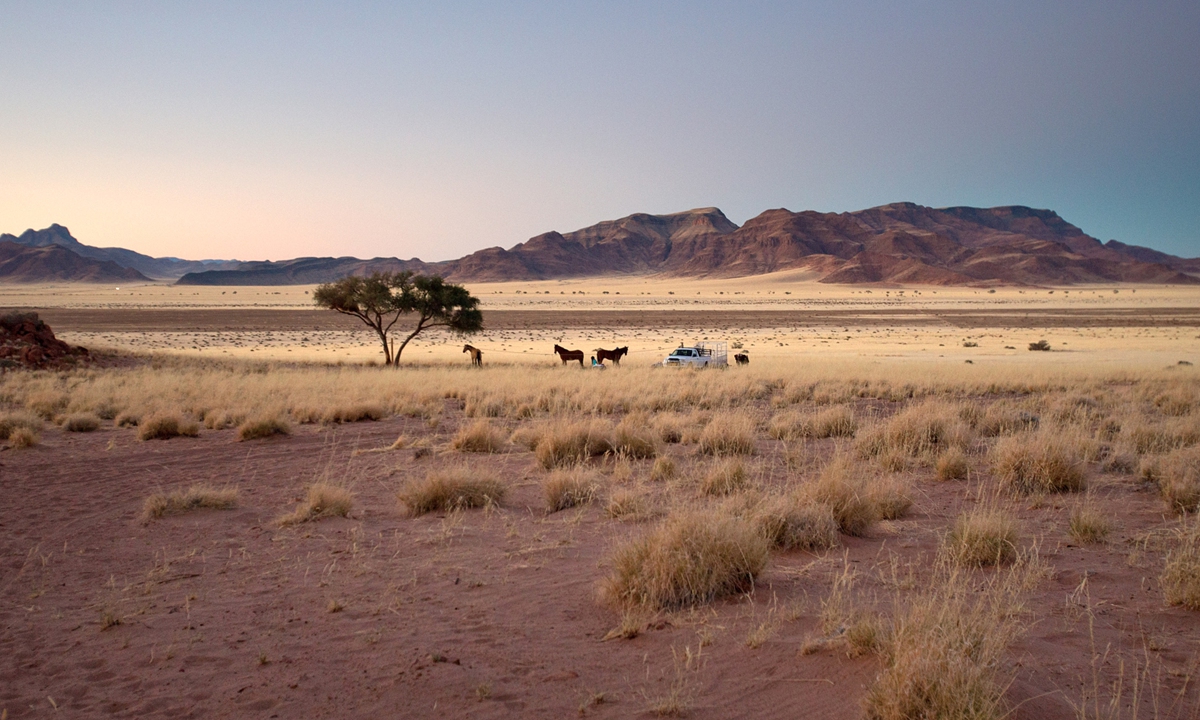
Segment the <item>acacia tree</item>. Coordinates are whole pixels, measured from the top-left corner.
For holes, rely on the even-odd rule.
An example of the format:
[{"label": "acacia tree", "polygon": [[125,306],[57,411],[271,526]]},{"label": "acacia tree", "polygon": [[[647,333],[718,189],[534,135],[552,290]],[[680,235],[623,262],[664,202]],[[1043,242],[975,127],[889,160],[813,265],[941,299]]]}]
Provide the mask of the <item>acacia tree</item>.
[{"label": "acacia tree", "polygon": [[[367,277],[348,276],[332,283],[321,284],[314,292],[313,298],[316,305],[358,318],[374,330],[382,343],[386,364],[398,365],[401,354],[408,343],[421,332],[432,327],[444,327],[458,333],[474,333],[482,329],[482,314],[478,307],[478,299],[472,296],[461,286],[449,283],[439,276],[415,275],[410,271],[395,273],[375,273]],[[418,316],[416,327],[402,342],[394,355],[388,335],[401,317],[414,313]]]}]

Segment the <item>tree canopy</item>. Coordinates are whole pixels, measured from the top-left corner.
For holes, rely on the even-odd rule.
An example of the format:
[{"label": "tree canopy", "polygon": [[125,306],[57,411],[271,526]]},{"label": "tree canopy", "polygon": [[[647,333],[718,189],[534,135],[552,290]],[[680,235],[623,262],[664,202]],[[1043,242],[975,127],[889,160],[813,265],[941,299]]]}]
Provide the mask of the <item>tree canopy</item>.
[{"label": "tree canopy", "polygon": [[[358,318],[374,330],[382,343],[386,364],[398,365],[403,350],[418,334],[430,328],[443,327],[453,332],[468,334],[480,331],[483,326],[482,314],[478,307],[479,301],[462,286],[447,282],[440,276],[424,276],[405,271],[396,273],[375,273],[367,277],[349,276],[332,283],[321,284],[314,292],[313,298],[316,305]],[[394,351],[388,335],[401,318],[416,314],[416,326]]]}]

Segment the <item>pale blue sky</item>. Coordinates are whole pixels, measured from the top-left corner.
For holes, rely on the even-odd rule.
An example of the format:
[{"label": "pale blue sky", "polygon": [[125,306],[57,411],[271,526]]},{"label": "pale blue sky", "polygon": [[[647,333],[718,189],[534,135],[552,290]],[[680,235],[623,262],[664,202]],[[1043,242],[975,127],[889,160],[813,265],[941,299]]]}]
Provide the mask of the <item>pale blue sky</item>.
[{"label": "pale blue sky", "polygon": [[0,232],[60,222],[87,244],[124,246],[154,255],[277,259],[305,255],[394,255],[438,261],[497,244],[507,247],[548,229],[565,231],[636,212],[662,213],[715,204],[738,223],[770,207],[844,212],[903,199],[933,206],[1023,204],[1054,209],[1092,235],[1200,256],[1200,2],[1188,2],[519,3],[0,2]]}]

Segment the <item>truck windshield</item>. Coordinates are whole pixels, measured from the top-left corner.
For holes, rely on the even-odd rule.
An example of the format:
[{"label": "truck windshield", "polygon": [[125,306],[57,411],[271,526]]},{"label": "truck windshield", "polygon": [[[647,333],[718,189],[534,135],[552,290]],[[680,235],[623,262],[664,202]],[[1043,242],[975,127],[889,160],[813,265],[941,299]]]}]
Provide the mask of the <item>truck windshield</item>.
[{"label": "truck windshield", "polygon": [[676,356],[688,357],[692,356],[692,351],[688,349],[676,349],[671,355]]}]

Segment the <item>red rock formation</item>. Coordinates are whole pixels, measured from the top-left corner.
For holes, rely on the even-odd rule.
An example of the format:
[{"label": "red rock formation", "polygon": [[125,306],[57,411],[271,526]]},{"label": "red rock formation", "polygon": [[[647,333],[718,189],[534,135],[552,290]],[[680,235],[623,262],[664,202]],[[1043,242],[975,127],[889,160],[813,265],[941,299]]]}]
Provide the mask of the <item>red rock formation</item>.
[{"label": "red rock formation", "polygon": [[40,319],[36,313],[11,313],[0,317],[0,369],[23,368],[55,368],[72,365],[90,356],[84,347],[73,347],[55,337],[51,328]]}]

